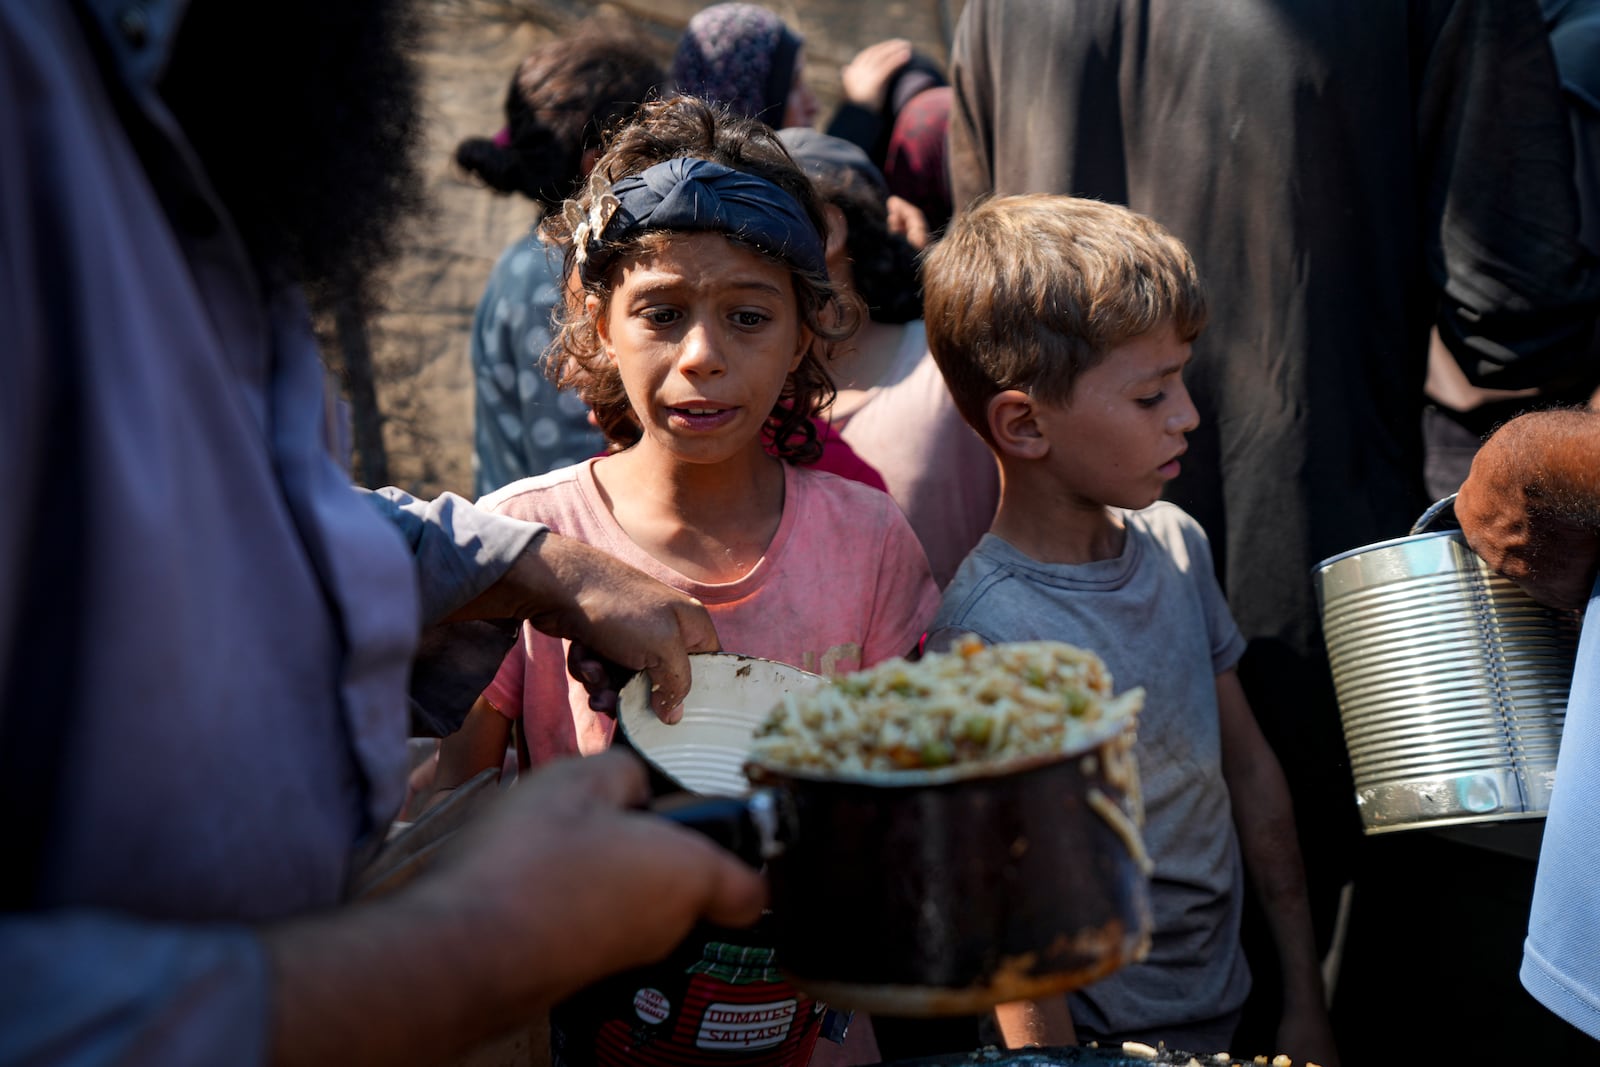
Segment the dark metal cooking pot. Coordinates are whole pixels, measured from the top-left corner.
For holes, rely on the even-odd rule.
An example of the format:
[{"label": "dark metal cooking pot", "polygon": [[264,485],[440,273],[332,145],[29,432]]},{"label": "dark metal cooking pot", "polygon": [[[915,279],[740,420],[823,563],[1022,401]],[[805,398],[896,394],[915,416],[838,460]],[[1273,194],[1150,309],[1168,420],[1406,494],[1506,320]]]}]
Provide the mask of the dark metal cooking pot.
[{"label": "dark metal cooking pot", "polygon": [[1216,1052],[1142,1048],[1071,1046],[1048,1046],[1009,1050],[991,1047],[968,1053],[955,1053],[886,1062],[879,1067],[1162,1067],[1193,1067],[1197,1063],[1209,1067],[1241,1067],[1268,1062],[1268,1057],[1237,1056]]},{"label": "dark metal cooking pot", "polygon": [[[1138,804],[1129,730],[1119,730],[1078,751],[991,765],[833,776],[797,773],[751,761],[745,770],[755,789],[746,797],[659,805],[664,814],[708,833],[754,862],[768,864],[777,961],[798,987],[827,1003],[899,1016],[973,1014],[1007,1002],[1077,989],[1144,955],[1150,930],[1147,879],[1131,814]],[[754,683],[737,700],[763,717],[776,700]],[[701,673],[730,667],[696,656],[694,692],[701,690]],[[648,700],[642,688],[622,695],[624,708]],[[636,712],[619,716],[625,733]],[[634,744],[649,761],[650,746]]]}]

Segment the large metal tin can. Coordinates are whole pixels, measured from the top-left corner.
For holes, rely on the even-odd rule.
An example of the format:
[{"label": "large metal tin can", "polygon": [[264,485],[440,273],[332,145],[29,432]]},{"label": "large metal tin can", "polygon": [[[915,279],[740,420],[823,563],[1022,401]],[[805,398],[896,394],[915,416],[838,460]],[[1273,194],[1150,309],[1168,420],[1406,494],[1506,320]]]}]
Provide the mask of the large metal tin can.
[{"label": "large metal tin can", "polygon": [[1579,615],[1542,607],[1512,582],[1494,573],[1467,545],[1460,530],[1440,530],[1373,544],[1327,559],[1315,567],[1314,578],[1359,808],[1367,832],[1542,817],[1548,807],[1579,632]]}]

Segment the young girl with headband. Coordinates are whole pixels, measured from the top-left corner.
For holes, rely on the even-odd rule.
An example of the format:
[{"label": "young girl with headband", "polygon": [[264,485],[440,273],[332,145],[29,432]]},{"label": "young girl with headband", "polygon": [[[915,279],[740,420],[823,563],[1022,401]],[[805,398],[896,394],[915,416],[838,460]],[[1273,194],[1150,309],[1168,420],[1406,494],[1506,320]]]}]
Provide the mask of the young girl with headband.
[{"label": "young girl with headband", "polygon": [[[608,455],[507,486],[482,503],[588,542],[705,603],[723,648],[824,673],[844,673],[914,649],[939,600],[923,550],[889,495],[806,466],[819,450],[812,418],[833,396],[823,361],[857,318],[828,285],[821,204],[770,128],[714,109],[696,98],[680,97],[648,106],[614,138],[582,193],[547,223],[547,237],[566,247],[568,270],[578,280],[550,360],[554,374],[579,389],[614,448]],[[768,951],[746,933],[721,932],[669,966],[609,983],[552,1019],[556,1057],[561,1064],[719,1063],[786,1067],[806,1064],[824,1026],[824,1014],[778,978]],[[460,731],[442,745],[438,782],[448,787],[502,761],[512,720],[520,720],[530,761],[601,751],[611,742],[614,720],[591,709],[584,686],[568,677],[563,643],[527,629]],[[756,1036],[713,1025],[704,1013],[754,1001],[770,1014]],[[706,1034],[731,1033],[721,1045]]]}]

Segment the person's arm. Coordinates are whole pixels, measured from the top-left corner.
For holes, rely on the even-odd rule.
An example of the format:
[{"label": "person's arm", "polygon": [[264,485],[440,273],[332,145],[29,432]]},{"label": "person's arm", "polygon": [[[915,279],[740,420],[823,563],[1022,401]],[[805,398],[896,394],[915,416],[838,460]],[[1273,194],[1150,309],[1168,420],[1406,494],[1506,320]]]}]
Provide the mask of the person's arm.
[{"label": "person's arm", "polygon": [[432,1065],[533,1019],[553,1002],[611,973],[660,959],[700,920],[742,926],[757,919],[765,902],[765,885],[757,873],[701,836],[636,810],[649,797],[644,768],[632,755],[618,751],[552,764],[498,797],[436,868],[389,897],[278,923],[160,922],[112,912],[68,909],[0,914],[0,970],[13,977],[0,1001],[0,1063],[155,1062],[173,1065],[305,1063]]},{"label": "person's arm", "polygon": [[877,42],[862,49],[841,70],[841,84],[845,97],[851,102],[881,114],[886,103],[888,88],[895,75],[912,60],[913,50],[909,39],[893,38]]},{"label": "person's arm", "polygon": [[1031,1045],[1043,1047],[1077,1044],[1077,1039],[1067,998],[1063,995],[1032,1001],[1013,1002],[997,1005],[993,1011],[997,1027],[1007,1048],[1016,1049]]},{"label": "person's arm", "polygon": [[1424,394],[1428,399],[1445,408],[1460,413],[1470,412],[1490,403],[1536,397],[1541,391],[1536,388],[1513,390],[1487,389],[1472,385],[1434,328],[1430,333],[1427,375],[1424,384]]},{"label": "person's arm", "polygon": [[1283,1015],[1278,1030],[1276,1051],[1331,1067],[1339,1063],[1328,1016],[1290,796],[1281,767],[1259,728],[1236,672],[1232,668],[1215,676],[1220,721],[1223,774],[1229,788],[1233,817],[1245,866],[1261,904],[1278,951],[1282,982]]},{"label": "person's arm", "polygon": [[502,767],[511,737],[511,722],[486,698],[480,696],[473,705],[460,729],[441,740],[433,786],[435,795],[458,787],[486,769]]},{"label": "person's arm", "polygon": [[1586,604],[1600,564],[1600,414],[1575,409],[1535,412],[1513,419],[1488,439],[1475,456],[1469,475],[1456,498],[1454,509],[1469,545],[1495,570],[1513,579],[1534,598],[1557,608],[1580,609]]},{"label": "person's arm", "polygon": [[885,122],[884,109],[889,85],[895,74],[911,60],[913,50],[909,41],[897,38],[878,42],[861,50],[841,70],[841,90],[844,98],[826,130],[828,134],[854,143],[881,165],[883,159],[875,157]]},{"label": "person's arm", "polygon": [[[690,685],[689,652],[717,651],[720,647],[709,613],[699,601],[652,578],[596,548],[553,533],[544,533],[519,555],[498,581],[456,611],[450,618],[522,618],[547,635],[570,640],[587,654],[630,670],[650,673],[653,707],[663,721],[676,722]],[[604,672],[594,675],[578,659],[570,665],[595,697],[595,683],[604,684]]]},{"label": "person's arm", "polygon": [[272,1058],[274,1063],[432,1064],[526,1022],[553,1003],[606,975],[664,957],[699,919],[742,926],[758,918],[766,898],[760,875],[701,836],[653,816],[626,809],[643,804],[649,793],[642,765],[630,754],[614,751],[551,764],[495,801],[496,807],[455,846],[452,859],[393,896],[264,930],[273,983]]},{"label": "person's arm", "polygon": [[543,633],[577,642],[589,653],[631,670],[651,673],[654,709],[667,721],[675,721],[690,680],[688,653],[720,649],[709,615],[698,601],[583,543],[549,532],[545,527],[496,514],[448,493],[432,501],[420,501],[392,488],[366,493],[369,502],[397,526],[417,561],[425,622],[515,618],[527,620]]}]

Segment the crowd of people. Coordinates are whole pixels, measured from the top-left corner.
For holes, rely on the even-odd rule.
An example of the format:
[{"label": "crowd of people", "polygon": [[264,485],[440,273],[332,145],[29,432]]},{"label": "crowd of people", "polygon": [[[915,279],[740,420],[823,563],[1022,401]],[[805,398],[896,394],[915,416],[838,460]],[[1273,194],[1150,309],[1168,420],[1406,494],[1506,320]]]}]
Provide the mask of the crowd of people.
[{"label": "crowd of people", "polygon": [[[1404,533],[1429,500],[1423,414],[1443,371],[1509,405],[1586,398],[1600,282],[1592,251],[1593,107],[1577,45],[1600,11],[1581,0],[1421,0],[1355,14],[1328,0],[967,0],[945,65],[898,38],[869,44],[838,71],[841,104],[822,130],[802,33],[764,6],[716,3],[690,19],[669,62],[635,36],[596,22],[539,46],[513,72],[500,131],[456,147],[461,170],[540,207],[536,233],[507,234],[472,323],[475,501],[352,486],[312,324],[394,254],[396,226],[417,203],[416,13],[403,0],[287,1],[268,26],[207,0],[33,4],[0,5],[0,333],[9,344],[0,438],[17,515],[0,536],[0,793],[20,816],[0,914],[0,1063],[438,1063],[546,1012],[554,1064],[836,1067],[1005,1043],[1277,1052],[1321,1067],[1406,1061],[1395,1029],[1459,1032],[1483,1056],[1600,1055],[1600,897],[1590,876],[1600,611],[1586,626],[1541,862],[1512,869],[1473,931],[1445,929],[1390,871],[1421,856],[1467,886],[1495,882],[1479,849],[1378,851],[1361,836],[1309,574],[1318,559]],[[1147,690],[1137,738],[1153,923],[1146,957],[1066,996],[1000,1005],[983,1018],[896,1019],[818,1002],[783,977],[758,871],[652,813],[646,768],[613,746],[618,679],[645,670],[659,717],[678,718],[694,653],[726,649],[833,675],[920,653],[958,636],[1067,640],[1101,654],[1119,686]],[[1445,482],[1471,547],[1546,604],[1584,609],[1600,568],[1600,417],[1574,408],[1515,417]],[[426,873],[381,899],[352,899],[351,885],[392,829],[498,767],[508,785]],[[1409,992],[1410,939],[1433,935],[1457,987]],[[759,1006],[764,1027],[711,1038],[728,1005]],[[422,733],[439,740],[420,768],[410,753]]]}]

